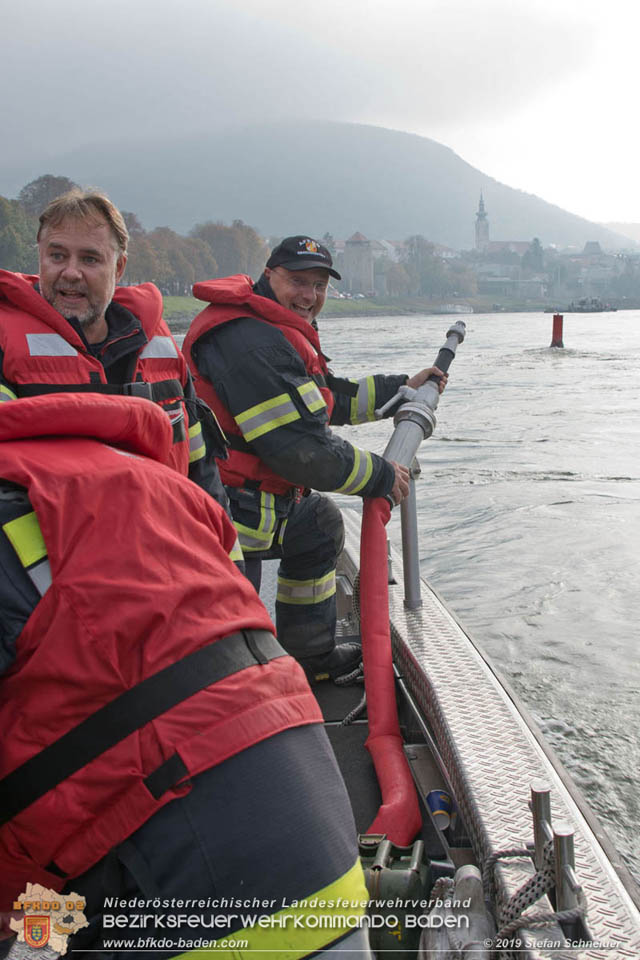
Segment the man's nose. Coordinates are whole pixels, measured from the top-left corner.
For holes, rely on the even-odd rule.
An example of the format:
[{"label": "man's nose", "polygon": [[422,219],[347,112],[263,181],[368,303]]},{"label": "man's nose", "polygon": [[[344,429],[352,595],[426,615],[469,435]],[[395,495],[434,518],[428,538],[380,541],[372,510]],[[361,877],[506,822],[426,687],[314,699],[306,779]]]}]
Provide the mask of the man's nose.
[{"label": "man's nose", "polygon": [[67,279],[81,279],[82,275],[80,268],[80,261],[75,258],[71,257],[66,261],[63,274]]},{"label": "man's nose", "polygon": [[315,288],[313,284],[306,284],[302,286],[302,292],[304,297],[311,302],[315,302],[316,293]]}]

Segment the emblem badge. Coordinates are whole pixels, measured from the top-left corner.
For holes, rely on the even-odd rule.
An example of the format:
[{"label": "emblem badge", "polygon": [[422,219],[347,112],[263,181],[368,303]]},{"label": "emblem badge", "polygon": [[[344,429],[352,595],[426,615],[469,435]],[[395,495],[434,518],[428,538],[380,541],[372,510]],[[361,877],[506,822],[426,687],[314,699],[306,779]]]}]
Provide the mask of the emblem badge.
[{"label": "emblem badge", "polygon": [[25,943],[33,947],[42,947],[46,945],[50,937],[50,916],[32,916],[24,916],[24,935]]}]

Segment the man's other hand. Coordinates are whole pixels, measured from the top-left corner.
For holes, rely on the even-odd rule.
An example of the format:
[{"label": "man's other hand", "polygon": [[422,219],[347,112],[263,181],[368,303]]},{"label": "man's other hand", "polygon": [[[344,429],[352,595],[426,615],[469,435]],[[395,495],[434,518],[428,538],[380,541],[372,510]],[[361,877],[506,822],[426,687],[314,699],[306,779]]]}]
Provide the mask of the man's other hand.
[{"label": "man's other hand", "polygon": [[410,477],[408,468],[397,463],[398,462],[390,461],[395,471],[395,481],[390,495],[393,499],[394,503],[398,504],[408,496],[409,492],[409,485]]},{"label": "man's other hand", "polygon": [[448,380],[448,374],[443,372],[438,368],[434,366],[422,370],[407,380],[407,386],[416,389],[429,379],[428,378],[433,375],[438,378],[438,387],[440,395],[445,388]]}]

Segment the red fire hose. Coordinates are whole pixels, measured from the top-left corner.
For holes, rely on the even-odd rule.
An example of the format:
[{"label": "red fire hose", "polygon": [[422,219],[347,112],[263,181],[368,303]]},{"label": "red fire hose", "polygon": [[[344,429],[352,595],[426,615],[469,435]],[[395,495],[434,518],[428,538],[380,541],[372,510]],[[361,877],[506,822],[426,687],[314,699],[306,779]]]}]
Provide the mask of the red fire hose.
[{"label": "red fire hose", "polygon": [[[365,499],[361,538],[360,576],[360,611],[366,694],[370,732],[366,744],[373,761],[382,795],[382,804],[368,832],[383,834],[397,846],[409,846],[423,823],[414,782],[404,753],[397,712],[389,623],[387,557],[385,526],[390,516],[390,505],[385,499]],[[434,412],[439,400],[438,375],[432,374],[419,388],[410,391],[409,402],[401,404],[394,417],[395,429],[383,455],[387,460],[410,466],[421,442],[430,436],[435,426]],[[446,373],[465,334],[465,324],[459,320],[448,329],[446,342],[438,354],[435,365],[442,373]],[[397,401],[400,394],[407,396],[406,384],[377,414],[381,415]]]},{"label": "red fire hose", "polygon": [[382,804],[368,832],[383,834],[397,846],[410,845],[421,826],[422,820],[414,782],[403,749],[396,704],[389,621],[386,525],[390,516],[390,506],[385,499],[364,499],[361,541],[360,572],[360,612],[366,697],[370,731],[366,744],[373,761],[382,795]]}]

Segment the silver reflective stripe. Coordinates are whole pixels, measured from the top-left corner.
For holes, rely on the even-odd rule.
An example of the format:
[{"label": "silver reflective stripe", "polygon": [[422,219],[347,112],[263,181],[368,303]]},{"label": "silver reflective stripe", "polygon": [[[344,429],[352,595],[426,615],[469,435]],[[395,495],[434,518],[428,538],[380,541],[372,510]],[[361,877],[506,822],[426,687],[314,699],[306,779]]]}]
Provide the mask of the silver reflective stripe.
[{"label": "silver reflective stripe", "polygon": [[299,393],[308,410],[313,413],[326,407],[326,403],[316,383],[311,380],[297,387]]},{"label": "silver reflective stripe", "polygon": [[244,439],[248,442],[285,424],[301,418],[288,393],[284,393],[267,401],[253,406],[235,417],[236,421],[242,432]]},{"label": "silver reflective stripe", "polygon": [[140,355],[140,359],[159,358],[178,358],[177,348],[171,336],[154,336],[144,348]]},{"label": "silver reflective stripe", "polygon": [[373,461],[369,452],[353,446],[354,454],[354,464],[351,472],[344,485],[336,489],[336,492],[352,495],[356,494],[366,485],[370,478],[373,470]]},{"label": "silver reflective stripe", "polygon": [[261,492],[261,518],[258,530],[262,532],[273,534],[275,527],[276,518],[275,507],[275,495],[271,493]]},{"label": "silver reflective stripe", "polygon": [[278,576],[278,583],[277,600],[283,603],[295,605],[306,605],[323,603],[336,593],[336,571],[334,569],[320,579],[294,580]]},{"label": "silver reflective stripe", "polygon": [[288,521],[288,517],[286,517],[281,524],[278,535],[278,544],[282,547],[283,542]]},{"label": "silver reflective stripe", "polygon": [[27,333],[26,338],[31,356],[77,356],[79,352],[59,334],[55,333]]},{"label": "silver reflective stripe", "polygon": [[35,565],[26,571],[42,597],[51,585],[52,581],[51,569],[48,558]]},{"label": "silver reflective stripe", "polygon": [[358,384],[358,393],[351,401],[350,424],[356,424],[375,420],[375,381],[373,376],[370,376],[353,382]]}]

